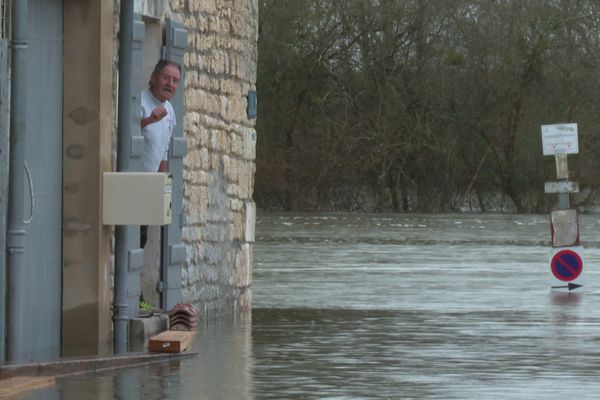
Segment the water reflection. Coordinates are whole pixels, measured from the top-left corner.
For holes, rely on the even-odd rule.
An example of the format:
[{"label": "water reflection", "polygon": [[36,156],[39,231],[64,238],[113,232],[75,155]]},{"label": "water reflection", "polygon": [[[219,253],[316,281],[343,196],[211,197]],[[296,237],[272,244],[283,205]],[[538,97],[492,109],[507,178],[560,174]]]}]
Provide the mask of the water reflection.
[{"label": "water reflection", "polygon": [[[286,309],[282,310],[255,310],[253,320],[254,378],[255,393],[262,398],[539,398],[550,398],[572,380],[585,386],[582,376],[595,374],[594,360],[598,360],[599,352],[576,336],[572,327],[555,332],[544,314],[504,310],[485,312],[476,311],[452,312],[435,311],[343,310]],[[512,391],[513,385],[523,390]],[[594,383],[588,390],[599,387]]]},{"label": "water reflection", "polygon": [[247,312],[234,315],[225,315],[204,319],[199,332],[195,348],[198,352],[197,360],[191,360],[184,365],[182,379],[188,382],[195,382],[195,384],[182,388],[181,399],[252,399],[252,361],[253,357],[252,338],[251,334],[253,321],[252,313]]},{"label": "water reflection", "polygon": [[557,306],[563,306],[567,307],[570,306],[575,307],[581,304],[584,296],[583,293],[570,293],[550,292],[549,296],[553,305]]}]

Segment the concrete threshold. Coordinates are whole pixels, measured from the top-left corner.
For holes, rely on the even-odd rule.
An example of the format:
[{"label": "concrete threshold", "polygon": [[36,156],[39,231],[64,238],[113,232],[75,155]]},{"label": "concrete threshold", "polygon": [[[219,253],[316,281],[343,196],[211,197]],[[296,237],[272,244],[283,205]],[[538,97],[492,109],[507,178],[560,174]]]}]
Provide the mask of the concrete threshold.
[{"label": "concrete threshold", "polygon": [[168,314],[155,314],[148,316],[130,319],[129,336],[130,353],[112,356],[97,356],[82,358],[65,358],[52,361],[8,364],[0,365],[0,398],[12,397],[18,394],[55,385],[55,378],[78,375],[139,366],[155,363],[189,358],[197,356],[197,352],[162,353],[148,353],[142,352],[148,348],[149,338],[168,329],[169,325]]},{"label": "concrete threshold", "polygon": [[148,351],[148,341],[153,336],[169,329],[169,318],[167,314],[157,314],[145,317],[130,318],[129,323],[129,351],[136,352]]},{"label": "concrete threshold", "polygon": [[137,366],[166,361],[185,359],[197,356],[198,352],[186,352],[182,353],[132,353],[121,355],[102,357],[97,357],[70,359],[62,359],[53,361],[34,363],[8,364],[0,366],[0,379],[6,379],[25,376],[50,377],[60,377],[90,373]]},{"label": "concrete threshold", "polygon": [[15,396],[21,393],[53,386],[55,383],[55,377],[15,377],[2,380],[0,380],[0,398],[11,397]]}]

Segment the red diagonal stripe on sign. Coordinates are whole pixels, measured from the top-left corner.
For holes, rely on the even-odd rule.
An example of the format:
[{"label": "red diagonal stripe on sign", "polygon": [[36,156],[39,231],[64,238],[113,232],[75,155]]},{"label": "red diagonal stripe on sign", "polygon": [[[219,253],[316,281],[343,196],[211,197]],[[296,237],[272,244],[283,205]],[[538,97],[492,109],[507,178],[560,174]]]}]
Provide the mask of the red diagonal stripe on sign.
[{"label": "red diagonal stripe on sign", "polygon": [[570,265],[563,260],[563,259],[559,257],[556,262],[565,268],[573,275],[575,275],[577,271]]}]

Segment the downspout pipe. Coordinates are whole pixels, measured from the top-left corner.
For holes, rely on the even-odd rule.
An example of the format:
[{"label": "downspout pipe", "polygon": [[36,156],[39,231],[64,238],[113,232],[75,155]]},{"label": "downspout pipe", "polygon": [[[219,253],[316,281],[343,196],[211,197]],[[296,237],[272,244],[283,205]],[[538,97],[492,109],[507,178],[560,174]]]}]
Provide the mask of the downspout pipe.
[{"label": "downspout pipe", "polygon": [[28,0],[21,0],[12,2],[12,33],[11,50],[12,62],[10,139],[9,184],[7,227],[6,242],[7,260],[7,320],[6,361],[19,361],[27,344],[23,342],[24,335],[22,321],[25,315],[24,297],[19,292],[24,287],[25,279],[25,257],[26,229],[24,209],[25,155],[27,104],[28,16]]},{"label": "downspout pipe", "polygon": [[6,232],[7,199],[8,189],[9,154],[8,121],[8,114],[9,108],[7,103],[8,95],[8,67],[7,63],[8,57],[8,41],[3,34],[0,40],[0,136],[0,247],[3,251],[0,254],[0,363],[5,361],[6,317]]},{"label": "downspout pipe", "polygon": [[[132,129],[132,121],[135,115],[131,105],[132,92],[133,88],[132,58],[133,42],[134,4],[133,0],[122,0],[120,6],[119,61],[119,86],[118,99],[119,103],[118,116],[117,151],[117,171],[129,171]],[[113,318],[114,325],[113,348],[115,354],[122,354],[127,352],[128,342],[128,314],[127,289],[128,267],[128,226],[118,224],[115,228],[115,264]]]}]

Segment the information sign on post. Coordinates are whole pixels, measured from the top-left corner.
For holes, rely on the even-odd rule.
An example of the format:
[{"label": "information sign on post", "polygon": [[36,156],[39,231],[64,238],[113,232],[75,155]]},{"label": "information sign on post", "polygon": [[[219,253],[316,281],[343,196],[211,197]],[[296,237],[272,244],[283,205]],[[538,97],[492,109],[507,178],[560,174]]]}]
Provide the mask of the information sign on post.
[{"label": "information sign on post", "polygon": [[551,212],[551,232],[553,248],[550,253],[551,290],[561,292],[582,292],[584,287],[583,280],[584,263],[583,258],[583,249],[579,244],[579,231],[577,210],[570,208],[570,201],[569,194],[578,191],[578,185],[568,180],[567,154],[578,154],[578,135],[576,123],[541,125],[543,154],[555,156],[557,175],[558,181],[545,183],[545,193],[558,193],[558,209]]},{"label": "information sign on post", "polygon": [[543,155],[553,155],[574,154],[578,154],[578,140],[577,123],[568,123],[566,124],[541,125],[542,137]]}]

